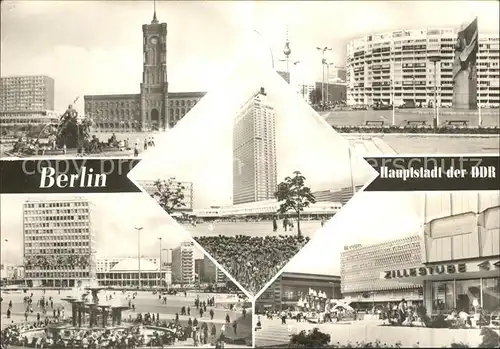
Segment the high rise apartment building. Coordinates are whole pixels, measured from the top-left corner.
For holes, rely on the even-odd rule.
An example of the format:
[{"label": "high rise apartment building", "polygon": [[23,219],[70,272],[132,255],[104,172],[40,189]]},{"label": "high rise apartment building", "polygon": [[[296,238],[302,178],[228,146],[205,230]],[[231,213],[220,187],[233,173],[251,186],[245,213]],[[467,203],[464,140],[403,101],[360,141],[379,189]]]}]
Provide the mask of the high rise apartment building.
[{"label": "high rise apartment building", "polygon": [[[454,47],[457,40],[458,29],[424,29],[420,30],[401,30],[385,33],[369,35],[350,41],[347,47],[347,98],[348,104],[361,104],[370,105],[381,102],[398,106],[404,103],[417,105],[428,106],[434,102],[434,63],[429,60],[430,56],[438,55],[441,59],[436,66],[437,102],[439,106],[448,107],[452,105],[453,85],[452,69],[454,58]],[[479,33],[479,51],[477,56],[478,78],[478,102],[481,107],[496,107],[500,106],[499,63],[499,34],[485,34]]]},{"label": "high rise apartment building", "polygon": [[0,124],[3,126],[12,126],[26,124],[34,124],[50,122],[57,119],[57,117],[54,112],[54,79],[48,76],[37,75],[33,76],[9,76],[0,78]]},{"label": "high rise apartment building", "polygon": [[54,79],[49,76],[17,76],[1,77],[0,101],[0,111],[37,111],[54,110]]},{"label": "high rise apartment building", "polygon": [[23,212],[23,246],[25,275],[28,286],[69,287],[74,287],[92,284],[96,277],[95,246],[95,233],[92,227],[92,204],[85,199],[73,199],[71,200],[43,201],[28,201],[24,203]]},{"label": "high rise apartment building", "polygon": [[274,194],[277,188],[277,171],[275,125],[275,109],[269,102],[265,91],[262,87],[243,105],[234,121],[233,130],[233,205],[274,199]]},{"label": "high rise apartment building", "polygon": [[194,248],[194,244],[190,241],[186,241],[188,242],[183,242],[180,246],[172,250],[171,259],[172,257],[171,271],[172,269],[172,283],[177,284],[185,284],[183,285],[192,284],[195,282],[195,269]]}]

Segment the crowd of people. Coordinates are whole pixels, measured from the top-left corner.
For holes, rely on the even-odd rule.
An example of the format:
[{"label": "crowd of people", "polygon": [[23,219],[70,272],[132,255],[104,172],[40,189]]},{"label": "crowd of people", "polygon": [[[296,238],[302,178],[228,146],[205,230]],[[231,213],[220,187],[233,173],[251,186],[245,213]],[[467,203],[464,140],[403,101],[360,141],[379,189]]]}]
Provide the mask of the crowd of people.
[{"label": "crowd of people", "polygon": [[[233,333],[236,338],[239,333],[237,320],[240,316],[245,317],[247,312],[245,308],[239,310],[231,303],[222,326],[213,323],[215,313],[212,307],[216,306],[215,297],[209,296],[204,300],[200,300],[199,296],[195,298],[191,307],[183,305],[180,309],[180,315],[190,316],[187,321],[180,319],[178,313],[169,321],[160,318],[160,313],[137,313],[134,317],[130,314],[128,319],[124,319],[123,325],[111,328],[90,327],[71,327],[71,319],[66,319],[64,315],[64,309],[55,305],[52,297],[46,297],[45,293],[38,300],[34,300],[33,293],[25,296],[23,300],[26,310],[24,322],[15,324],[14,321],[2,330],[0,340],[1,348],[6,348],[12,345],[17,346],[40,348],[117,348],[158,347],[191,344],[197,346],[211,343],[223,348],[225,341],[232,341],[225,335]],[[38,311],[35,322],[28,322],[28,314],[32,313]],[[168,303],[167,295],[158,294],[158,300],[162,303]],[[134,302],[137,293],[127,294],[130,306]],[[8,302],[7,321],[9,321],[12,307],[12,301]],[[105,296],[106,300],[114,297],[117,292]],[[236,320],[231,320],[234,315]]]},{"label": "crowd of people", "polygon": [[258,237],[242,235],[230,236],[218,235],[220,236],[209,236],[195,237],[196,241],[210,254],[248,291],[255,294],[297,253],[306,245],[310,238],[299,235],[285,235]]}]

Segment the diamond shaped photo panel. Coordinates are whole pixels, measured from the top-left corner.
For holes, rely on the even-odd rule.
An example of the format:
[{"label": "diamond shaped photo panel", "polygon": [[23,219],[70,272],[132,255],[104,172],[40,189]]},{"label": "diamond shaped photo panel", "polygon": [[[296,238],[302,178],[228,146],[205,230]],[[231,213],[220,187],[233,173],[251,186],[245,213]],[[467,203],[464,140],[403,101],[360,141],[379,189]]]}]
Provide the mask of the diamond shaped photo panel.
[{"label": "diamond shaped photo panel", "polygon": [[158,203],[186,229],[202,247],[218,261],[236,281],[250,293],[255,294],[301,249],[324,223],[336,214],[355,192],[373,177],[373,172],[364,160],[352,155],[347,142],[340,136],[295,93],[280,75],[271,69],[249,60],[241,63],[220,86],[207,94],[196,107],[159,141],[159,145],[144,155],[144,160],[130,173],[130,177],[157,199]]},{"label": "diamond shaped photo panel", "polygon": [[[159,207],[154,200],[143,193],[128,194],[29,194],[1,195],[1,204],[10,208],[9,212],[1,211],[2,245],[2,277],[7,273],[23,273],[15,277],[2,278],[2,326],[6,318],[4,333],[20,333],[36,340],[44,334],[43,329],[35,330],[43,322],[53,330],[51,337],[56,347],[78,347],[83,333],[93,333],[88,339],[90,343],[124,343],[127,338],[130,347],[157,347],[161,346],[192,347],[201,344],[213,347],[222,338],[225,343],[251,346],[252,342],[252,305],[245,293],[240,290],[211,258],[205,254],[186,232]],[[21,347],[22,341],[7,335],[8,343]]]}]

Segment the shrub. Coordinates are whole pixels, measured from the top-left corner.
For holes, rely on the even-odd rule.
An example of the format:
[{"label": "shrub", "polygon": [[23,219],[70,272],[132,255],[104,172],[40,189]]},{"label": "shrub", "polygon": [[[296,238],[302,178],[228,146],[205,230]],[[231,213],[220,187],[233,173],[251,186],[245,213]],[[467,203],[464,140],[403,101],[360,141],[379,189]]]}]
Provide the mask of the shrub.
[{"label": "shrub", "polygon": [[490,328],[484,327],[481,330],[481,334],[483,338],[482,343],[478,346],[481,348],[500,348],[500,337],[498,333]]},{"label": "shrub", "polygon": [[[464,343],[461,342],[457,343],[452,343],[449,347],[454,348],[470,348],[469,345],[468,345]],[[445,346],[447,347],[443,347],[446,348],[449,346]]]},{"label": "shrub", "polygon": [[305,348],[326,348],[330,342],[331,336],[327,334],[320,332],[318,328],[314,328],[311,332],[307,332],[303,330],[297,334],[292,335],[289,344],[290,347]]}]

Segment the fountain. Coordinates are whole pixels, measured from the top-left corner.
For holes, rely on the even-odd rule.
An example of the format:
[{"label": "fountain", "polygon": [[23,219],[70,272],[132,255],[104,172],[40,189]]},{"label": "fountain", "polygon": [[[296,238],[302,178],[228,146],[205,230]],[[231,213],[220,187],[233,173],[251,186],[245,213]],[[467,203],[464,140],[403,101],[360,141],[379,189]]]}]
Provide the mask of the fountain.
[{"label": "fountain", "polygon": [[84,152],[88,154],[93,154],[120,150],[119,143],[114,135],[106,143],[100,142],[98,138],[94,135],[90,135],[90,130],[94,122],[88,117],[79,117],[77,112],[73,107],[73,105],[69,105],[66,111],[62,115],[57,122],[53,122],[46,124],[39,128],[18,139],[11,151],[6,153],[6,155],[12,155],[16,154],[25,155],[54,155],[72,153],[76,153],[80,154]]}]

